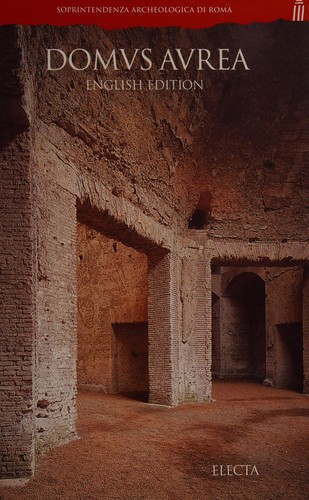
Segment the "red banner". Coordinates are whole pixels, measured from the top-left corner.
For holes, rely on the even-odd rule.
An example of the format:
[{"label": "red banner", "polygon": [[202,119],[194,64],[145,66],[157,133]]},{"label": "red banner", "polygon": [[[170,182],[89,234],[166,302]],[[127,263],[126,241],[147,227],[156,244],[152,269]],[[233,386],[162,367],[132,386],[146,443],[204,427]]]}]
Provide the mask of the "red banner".
[{"label": "red banner", "polygon": [[201,0],[123,0],[84,0],[83,2],[75,0],[50,0],[43,2],[36,0],[29,1],[21,0],[7,0],[1,5],[0,24],[46,24],[63,26],[80,24],[87,25],[97,25],[107,29],[116,29],[139,26],[150,27],[173,26],[181,26],[187,28],[201,28],[223,23],[236,23],[245,24],[255,22],[269,22],[280,19],[299,21],[308,20],[308,0],[233,0],[227,1],[215,0],[210,2]]}]

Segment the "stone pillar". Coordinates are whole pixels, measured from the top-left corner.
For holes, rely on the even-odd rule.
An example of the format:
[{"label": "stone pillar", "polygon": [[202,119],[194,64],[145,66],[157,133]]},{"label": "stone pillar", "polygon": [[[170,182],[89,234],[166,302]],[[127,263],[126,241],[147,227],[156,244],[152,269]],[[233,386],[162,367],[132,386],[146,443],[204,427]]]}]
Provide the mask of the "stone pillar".
[{"label": "stone pillar", "polygon": [[177,329],[177,257],[171,253],[167,253],[163,255],[154,255],[149,258],[149,290],[148,309],[149,367],[149,402],[154,404],[173,405],[177,405],[179,401],[179,359]]},{"label": "stone pillar", "polygon": [[206,402],[211,400],[212,389],[211,380],[212,375],[211,371],[212,357],[212,302],[211,279],[211,262],[200,258],[196,261],[197,273],[197,290],[196,299],[197,305],[196,314],[195,335],[196,357],[196,393],[198,402]]},{"label": "stone pillar", "polygon": [[148,308],[149,324],[149,353],[150,403],[173,405],[186,401],[203,402],[211,399],[211,278],[210,263],[201,258],[193,257],[182,258],[174,254],[169,253],[159,257],[151,257],[149,265],[149,304]]},{"label": "stone pillar", "polygon": [[77,262],[76,233],[77,229],[76,196],[61,186],[59,173],[62,165],[56,165],[50,161],[44,161],[43,154],[37,175],[37,183],[40,187],[36,201],[37,208],[38,256],[37,311],[38,317],[36,386],[37,390],[36,412],[37,446],[39,451],[64,443],[76,437],[76,396],[77,384],[76,369],[77,347]]},{"label": "stone pillar", "polygon": [[34,390],[34,346],[35,324],[34,271],[35,249],[33,244],[31,163],[30,146],[27,117],[21,103],[22,87],[18,77],[18,68],[20,64],[20,53],[18,49],[16,27],[5,27],[0,30],[0,45],[6,53],[0,55],[0,69],[3,82],[0,100],[1,111],[0,122],[0,140],[1,144],[0,163],[1,174],[0,193],[0,210],[1,214],[0,229],[0,363],[0,478],[10,480],[18,478],[26,478],[32,475],[34,463],[34,410],[33,406]]}]

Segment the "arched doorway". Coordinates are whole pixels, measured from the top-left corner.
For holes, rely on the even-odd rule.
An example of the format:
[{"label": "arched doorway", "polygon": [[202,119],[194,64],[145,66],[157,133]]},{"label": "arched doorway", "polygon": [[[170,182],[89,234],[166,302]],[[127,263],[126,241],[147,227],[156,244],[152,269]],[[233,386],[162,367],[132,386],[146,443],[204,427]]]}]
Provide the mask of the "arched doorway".
[{"label": "arched doorway", "polygon": [[215,304],[215,316],[219,316],[214,324],[213,335],[213,345],[221,351],[213,353],[216,363],[216,367],[220,367],[219,372],[214,374],[221,378],[230,377],[248,377],[261,382],[264,380],[266,371],[266,344],[265,321],[265,284],[263,279],[254,272],[241,272],[230,281],[221,295],[219,306],[217,300]]}]

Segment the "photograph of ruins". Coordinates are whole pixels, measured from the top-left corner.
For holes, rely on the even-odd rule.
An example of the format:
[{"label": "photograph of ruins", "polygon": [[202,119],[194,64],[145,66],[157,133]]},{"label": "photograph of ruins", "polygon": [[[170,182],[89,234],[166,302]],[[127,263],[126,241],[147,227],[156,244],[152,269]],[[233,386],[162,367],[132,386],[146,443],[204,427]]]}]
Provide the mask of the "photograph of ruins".
[{"label": "photograph of ruins", "polygon": [[[279,20],[273,23],[225,24],[202,30],[175,28],[139,28],[107,31],[95,26],[5,26],[0,28],[0,131],[1,141],[0,386],[1,469],[0,498],[129,499],[187,499],[306,498],[308,455],[304,426],[309,413],[309,239],[308,223],[309,203],[308,23]],[[59,478],[64,465],[61,458],[70,448],[77,461],[84,437],[77,427],[81,415],[99,419],[90,432],[107,432],[101,442],[94,439],[86,454],[80,454],[85,468],[93,453],[106,453],[96,467],[114,478],[99,491],[57,489],[57,480],[39,482],[35,494],[32,486],[40,475],[40,461],[51,460]],[[291,446],[268,461],[273,449],[259,429],[247,454],[234,448],[236,434],[245,439],[240,423],[245,400],[252,432],[261,424],[253,420],[266,400],[279,427],[275,432],[270,416],[266,424],[280,444],[280,428]],[[135,411],[150,424],[147,433],[134,428],[135,451],[130,453],[133,465],[112,476],[110,461],[126,456],[126,437],[134,420],[124,415],[121,430],[113,431],[118,422],[110,416],[109,427],[99,421],[123,404],[124,412]],[[220,467],[229,464],[256,467],[257,477],[228,478]],[[177,88],[149,89],[149,81],[176,82]],[[67,472],[67,481],[83,476],[80,461]],[[202,435],[190,449],[189,421],[194,433],[200,425]],[[286,474],[273,474],[280,458],[288,461]],[[101,54],[96,69],[88,57],[98,48]],[[162,58],[168,49],[176,58],[162,66]],[[58,49],[53,60],[48,68],[47,53],[50,48]],[[94,411],[91,398],[98,398],[103,409]],[[254,447],[263,445],[260,462],[254,455]],[[88,472],[87,487],[95,488],[96,480]],[[131,470],[144,486],[129,482]],[[222,438],[230,454],[215,445]],[[164,487],[167,473],[176,484]],[[297,452],[292,449],[293,435],[297,432]],[[186,455],[187,465],[176,455],[180,451]],[[195,55],[202,54],[205,61],[198,65]],[[233,69],[240,48],[243,57]],[[17,481],[31,478],[21,489]],[[147,454],[147,445],[160,448]],[[78,394],[86,406],[80,411]],[[183,419],[180,433],[177,417]],[[220,401],[220,393],[231,400]]]}]

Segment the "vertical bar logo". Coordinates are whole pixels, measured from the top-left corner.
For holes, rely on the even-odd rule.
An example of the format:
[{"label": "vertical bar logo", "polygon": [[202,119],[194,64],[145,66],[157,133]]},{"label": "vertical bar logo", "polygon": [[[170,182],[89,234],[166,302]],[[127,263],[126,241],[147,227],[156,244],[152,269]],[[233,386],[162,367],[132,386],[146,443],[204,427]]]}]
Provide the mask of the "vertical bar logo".
[{"label": "vertical bar logo", "polygon": [[293,21],[303,21],[304,19],[304,14],[305,8],[303,0],[295,0],[295,2],[293,12]]}]

